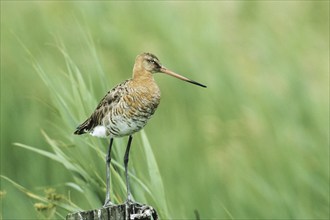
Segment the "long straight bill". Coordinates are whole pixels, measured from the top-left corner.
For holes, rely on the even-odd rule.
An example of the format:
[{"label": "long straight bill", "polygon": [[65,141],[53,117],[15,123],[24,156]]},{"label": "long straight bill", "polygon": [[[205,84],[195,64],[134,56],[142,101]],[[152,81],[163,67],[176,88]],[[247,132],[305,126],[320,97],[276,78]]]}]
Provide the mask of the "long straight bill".
[{"label": "long straight bill", "polygon": [[195,81],[191,80],[176,73],[162,66],[160,70],[161,72],[177,78],[184,81],[200,86],[205,88],[208,87]]}]

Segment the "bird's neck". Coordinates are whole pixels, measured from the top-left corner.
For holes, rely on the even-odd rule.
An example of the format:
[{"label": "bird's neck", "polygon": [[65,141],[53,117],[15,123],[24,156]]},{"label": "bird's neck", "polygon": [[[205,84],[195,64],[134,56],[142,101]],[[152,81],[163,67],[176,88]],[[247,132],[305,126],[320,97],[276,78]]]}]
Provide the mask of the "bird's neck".
[{"label": "bird's neck", "polygon": [[150,74],[134,75],[133,76],[132,81],[137,84],[141,85],[148,86],[148,87],[154,84],[156,84],[156,83],[151,73]]},{"label": "bird's neck", "polygon": [[154,82],[153,74],[150,72],[146,70],[140,66],[139,65],[135,65],[133,69],[133,78],[132,76],[133,81],[140,82],[146,82],[151,81],[149,82]]}]

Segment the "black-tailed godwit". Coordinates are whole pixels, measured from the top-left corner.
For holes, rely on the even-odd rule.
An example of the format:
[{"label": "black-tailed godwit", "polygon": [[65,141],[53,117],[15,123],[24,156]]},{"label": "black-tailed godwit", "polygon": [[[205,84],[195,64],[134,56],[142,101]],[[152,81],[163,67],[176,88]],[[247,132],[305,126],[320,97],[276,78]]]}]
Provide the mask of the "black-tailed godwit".
[{"label": "black-tailed godwit", "polygon": [[128,142],[124,158],[125,175],[126,179],[127,195],[126,204],[132,203],[127,167],[129,158],[129,153],[132,140],[132,135],[143,128],[154,113],[160,102],[160,90],[153,77],[153,73],[161,72],[202,87],[206,86],[177,74],[164,67],[156,56],[150,53],[142,53],[136,58],[133,70],[133,77],[116,86],[106,94],[100,102],[95,110],[87,120],[78,126],[74,134],[80,135],[86,133],[90,134],[97,137],[110,137],[110,142],[106,158],[106,197],[104,206],[113,205],[110,198],[110,173],[111,151],[113,142],[113,138],[118,137],[129,136]]}]

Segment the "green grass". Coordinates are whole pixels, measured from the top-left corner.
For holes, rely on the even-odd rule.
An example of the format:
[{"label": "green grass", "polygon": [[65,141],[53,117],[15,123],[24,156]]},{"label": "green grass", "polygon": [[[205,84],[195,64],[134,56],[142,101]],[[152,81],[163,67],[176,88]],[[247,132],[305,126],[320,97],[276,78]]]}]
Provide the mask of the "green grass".
[{"label": "green grass", "polygon": [[[30,218],[63,218],[69,210],[97,208],[102,205],[105,193],[105,169],[104,158],[108,141],[85,136],[72,136],[75,127],[89,115],[106,92],[118,83],[130,77],[135,56],[144,51],[155,53],[165,66],[183,75],[207,85],[206,90],[160,74],[154,75],[162,91],[162,100],[157,112],[143,131],[134,136],[129,166],[134,197],[137,201],[153,205],[160,213],[163,219],[194,218],[194,209],[198,210],[201,218],[230,219],[248,218],[327,219],[329,213],[329,1],[290,1],[150,2],[44,2],[1,1],[1,215],[3,219]],[[122,162],[127,138],[115,139],[111,192],[116,203],[124,202],[126,196]]]},{"label": "green grass", "polygon": [[[100,146],[104,145],[105,150],[107,145],[106,141],[101,141],[94,138],[90,138],[73,136],[72,129],[76,126],[75,122],[79,121],[77,115],[83,118],[88,117],[87,109],[92,107],[84,105],[92,103],[96,106],[97,100],[94,99],[89,90],[87,83],[89,79],[84,77],[78,67],[67,52],[63,44],[60,40],[56,40],[58,45],[54,45],[63,56],[66,68],[62,73],[56,75],[50,72],[46,72],[41,65],[20,40],[18,39],[22,46],[30,57],[33,67],[49,90],[54,106],[59,124],[51,123],[48,128],[58,133],[58,139],[52,139],[43,130],[42,133],[47,143],[51,148],[51,152],[19,143],[15,143],[15,145],[43,156],[53,161],[63,165],[72,176],[74,183],[70,182],[64,184],[72,189],[68,189],[78,191],[87,203],[89,209],[101,207],[104,201],[105,187],[104,175],[100,175],[100,170],[104,174],[104,167],[100,166],[105,164],[105,153],[101,150]],[[158,167],[149,142],[145,133],[142,131],[141,141],[142,153],[146,160],[146,167],[143,169],[146,175],[144,180],[136,176],[134,167],[130,169],[133,188],[134,191],[138,191],[136,200],[141,200],[148,201],[153,204],[163,218],[169,218],[168,210],[163,185]],[[111,186],[113,186],[112,191],[112,198],[115,203],[123,203],[126,199],[126,185],[121,176],[124,170],[121,159],[118,155],[124,155],[125,143],[122,141],[115,143],[116,147],[115,150],[113,164],[111,171],[113,180]],[[48,218],[65,216],[68,211],[73,212],[83,209],[70,200],[70,205],[63,201],[59,205],[50,200],[51,208],[55,205],[61,207],[65,210],[54,211],[49,213]],[[14,182],[14,186],[22,191],[29,197],[45,202],[47,199],[43,197],[31,196],[33,194],[22,189],[22,186]],[[92,44],[91,39],[86,38],[86,42],[92,55],[95,48]],[[102,69],[98,73],[100,78],[104,77]],[[5,177],[3,178],[12,183],[13,181]],[[97,57],[93,58],[98,61]]]}]

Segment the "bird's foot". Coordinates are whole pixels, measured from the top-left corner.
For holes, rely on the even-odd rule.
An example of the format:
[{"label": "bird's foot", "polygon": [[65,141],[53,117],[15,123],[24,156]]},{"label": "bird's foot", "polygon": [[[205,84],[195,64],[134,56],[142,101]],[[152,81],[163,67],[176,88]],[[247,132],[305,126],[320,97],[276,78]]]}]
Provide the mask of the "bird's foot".
[{"label": "bird's foot", "polygon": [[104,208],[107,207],[115,206],[115,204],[110,201],[112,200],[106,200],[103,206]]}]

